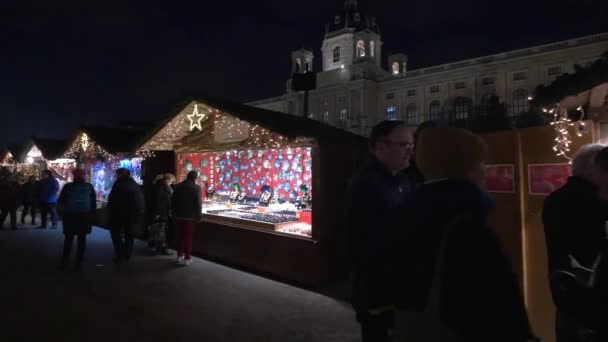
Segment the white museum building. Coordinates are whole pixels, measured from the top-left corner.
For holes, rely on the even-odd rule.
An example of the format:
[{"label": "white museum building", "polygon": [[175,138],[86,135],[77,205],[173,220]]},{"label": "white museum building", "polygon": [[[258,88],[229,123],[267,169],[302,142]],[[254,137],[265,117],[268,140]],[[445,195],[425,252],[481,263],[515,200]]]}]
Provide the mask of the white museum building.
[{"label": "white museum building", "polygon": [[[361,134],[366,134],[373,125],[384,119],[401,119],[413,126],[427,120],[466,120],[473,116],[473,108],[483,108],[488,99],[497,98],[506,105],[508,114],[515,117],[529,110],[529,98],[538,85],[547,84],[564,73],[573,72],[575,64],[584,65],[600,58],[608,49],[608,33],[604,33],[480,57],[420,69],[408,70],[408,57],[404,53],[387,56],[388,71],[382,67],[383,45],[379,27],[375,17],[368,16],[358,10],[357,0],[346,0],[344,11],[332,17],[326,28],[325,36],[321,46],[322,70],[314,72],[314,51],[303,49],[292,52],[292,79],[287,81],[286,93],[280,96],[252,102],[248,105],[301,116],[307,116]],[[298,77],[307,75],[315,79],[310,91],[294,90],[293,81]]]}]

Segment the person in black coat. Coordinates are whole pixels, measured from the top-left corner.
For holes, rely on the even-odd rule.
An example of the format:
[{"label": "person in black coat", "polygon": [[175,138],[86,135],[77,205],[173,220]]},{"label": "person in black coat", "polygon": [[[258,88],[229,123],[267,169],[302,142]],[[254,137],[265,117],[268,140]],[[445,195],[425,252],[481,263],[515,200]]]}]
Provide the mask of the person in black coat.
[{"label": "person in black coat", "polygon": [[134,238],[133,234],[135,226],[142,222],[144,211],[144,201],[142,189],[132,178],[128,169],[120,168],[116,170],[117,179],[112,188],[108,198],[108,206],[110,221],[110,229],[115,252],[114,262],[117,263],[129,260],[133,252]]},{"label": "person in black coat", "polygon": [[591,328],[590,319],[591,310],[588,303],[579,296],[577,291],[567,285],[568,280],[560,275],[559,271],[570,271],[574,260],[583,267],[591,269],[594,265],[604,239],[604,229],[608,216],[608,212],[599,197],[594,161],[599,152],[603,150],[603,145],[594,144],[584,146],[578,151],[573,160],[572,169],[573,176],[569,178],[565,185],[551,194],[545,201],[543,211],[543,219],[548,255],[548,269],[551,282],[552,297],[557,308],[556,321],[556,330],[557,342],[568,341],[579,341],[580,332]]},{"label": "person in black coat", "polygon": [[[403,218],[403,227],[395,241],[397,253],[395,257],[396,268],[395,291],[399,310],[406,312],[421,312],[427,308],[441,241],[447,239],[442,262],[439,304],[439,312],[442,323],[467,341],[489,341],[522,342],[535,339],[532,332],[517,279],[495,233],[487,226],[487,209],[481,187],[484,179],[486,147],[484,142],[472,133],[457,128],[429,128],[421,134],[416,156],[419,168],[427,181],[408,199]],[[396,333],[407,336],[407,331],[417,326],[407,326],[403,321],[396,328]]]},{"label": "person in black coat", "polygon": [[409,188],[407,176],[403,172],[408,166],[413,146],[413,139],[410,129],[401,121],[384,121],[373,128],[370,138],[371,153],[366,164],[350,182],[347,194],[346,228],[349,257],[351,261],[354,281],[352,299],[352,303],[362,330],[362,341],[390,341],[389,332],[393,323],[393,299],[390,293],[393,255],[392,242],[397,230],[401,228],[402,224],[400,213],[403,209]]},{"label": "person in black coat", "polygon": [[36,224],[36,206],[37,198],[36,185],[36,181],[37,181],[35,176],[30,176],[27,181],[22,187],[22,198],[23,210],[21,216],[21,224],[25,224],[25,219],[28,213],[30,214],[31,218],[31,224],[34,225]]},{"label": "person in black coat", "polygon": [[167,248],[167,233],[168,227],[173,218],[171,198],[173,194],[173,190],[171,186],[175,181],[175,176],[171,174],[165,174],[162,179],[158,181],[155,185],[158,189],[155,189],[154,222],[151,226],[150,236],[150,240],[156,252],[165,255],[173,255]]}]

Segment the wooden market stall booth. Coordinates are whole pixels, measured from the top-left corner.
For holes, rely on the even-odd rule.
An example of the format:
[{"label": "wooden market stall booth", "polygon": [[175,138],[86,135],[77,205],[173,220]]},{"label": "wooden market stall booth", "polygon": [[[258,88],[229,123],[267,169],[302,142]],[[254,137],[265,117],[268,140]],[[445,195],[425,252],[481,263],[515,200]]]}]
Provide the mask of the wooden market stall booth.
[{"label": "wooden market stall booth", "polygon": [[115,171],[119,168],[125,168],[129,170],[134,180],[139,184],[143,184],[142,158],[135,153],[141,139],[146,133],[145,129],[129,127],[86,126],[81,128],[75,133],[62,157],[75,160],[78,167],[85,169],[89,175],[91,183],[94,185],[100,207],[105,207],[110,191],[115,180]]},{"label": "wooden market stall booth", "polygon": [[340,257],[344,211],[345,189],[351,176],[366,156],[367,139],[309,119],[218,100],[201,99],[192,101],[169,120],[144,143],[140,153],[150,155],[152,151],[175,151],[178,182],[183,180],[188,171],[195,170],[200,175],[196,182],[202,186],[203,218],[195,237],[194,251],[211,258],[304,285],[317,286],[345,273],[345,269]]},{"label": "wooden market stall booth", "polygon": [[63,157],[67,144],[67,140],[47,139],[35,137],[31,137],[25,144],[15,158],[17,165],[15,169],[19,176],[20,182],[24,182],[30,176],[34,176],[39,179],[43,170],[50,170],[62,186],[73,179],[71,172],[76,165],[75,159]]}]

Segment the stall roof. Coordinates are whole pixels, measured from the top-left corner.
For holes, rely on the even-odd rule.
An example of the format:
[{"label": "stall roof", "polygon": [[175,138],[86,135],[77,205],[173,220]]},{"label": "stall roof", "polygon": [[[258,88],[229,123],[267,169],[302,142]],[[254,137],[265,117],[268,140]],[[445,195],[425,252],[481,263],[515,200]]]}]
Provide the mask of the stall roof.
[{"label": "stall roof", "polygon": [[119,153],[132,153],[136,151],[142,138],[145,136],[150,129],[151,125],[147,123],[147,125],[138,126],[116,127],[92,126],[82,127],[79,132],[84,132],[97,144],[110,153],[114,154]]},{"label": "stall roof", "polygon": [[25,145],[23,144],[8,144],[7,147],[8,152],[12,152],[11,153],[16,162],[23,162],[22,158],[20,158],[24,155]]},{"label": "stall roof", "polygon": [[[34,145],[40,150],[45,160],[53,160],[61,158],[64,154],[68,146],[68,140],[49,139],[45,138],[31,137],[30,142],[26,145],[26,149],[21,153],[23,154],[28,152],[31,148]],[[25,158],[25,156],[22,157]]]},{"label": "stall roof", "polygon": [[142,143],[144,145],[152,139],[175,118],[194,103],[206,105],[246,122],[252,123],[289,138],[303,137],[312,138],[322,141],[333,141],[331,140],[351,141],[359,143],[366,143],[367,139],[363,137],[350,132],[309,118],[292,115],[246,105],[227,100],[207,97],[194,97],[187,100],[188,101],[181,102],[175,114],[167,118],[160,123],[154,131],[153,129]]}]

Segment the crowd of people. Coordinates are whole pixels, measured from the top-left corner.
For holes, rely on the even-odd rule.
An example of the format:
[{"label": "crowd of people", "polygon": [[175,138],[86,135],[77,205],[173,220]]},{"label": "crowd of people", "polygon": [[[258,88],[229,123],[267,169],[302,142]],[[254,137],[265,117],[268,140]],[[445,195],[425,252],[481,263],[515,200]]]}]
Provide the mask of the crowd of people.
[{"label": "crowd of people", "polygon": [[[110,192],[107,205],[109,218],[109,228],[114,250],[114,263],[119,264],[129,262],[133,253],[135,232],[138,226],[145,225],[149,236],[149,244],[154,254],[172,255],[168,248],[170,235],[174,235],[175,243],[177,247],[177,264],[187,266],[192,264],[192,245],[195,223],[200,220],[201,208],[200,187],[194,182],[198,177],[195,171],[191,171],[184,182],[175,185],[176,177],[171,174],[159,175],[154,182],[152,195],[148,202],[148,212],[152,213],[150,222],[146,222],[144,215],[146,205],[142,188],[132,177],[128,169],[120,168],[116,170],[116,180]],[[10,226],[12,230],[18,230],[17,213],[21,208],[21,225],[25,226],[28,214],[32,225],[36,225],[38,211],[40,215],[40,225],[35,229],[47,229],[49,215],[51,219],[51,229],[57,229],[60,216],[65,237],[63,250],[58,269],[65,270],[70,264],[71,253],[74,239],[77,238],[77,250],[73,268],[74,272],[81,270],[86,248],[86,238],[92,231],[98,204],[95,188],[87,180],[87,174],[85,170],[77,168],[72,171],[73,181],[65,184],[61,189],[59,182],[50,170],[44,170],[39,181],[33,175],[21,186],[16,175],[7,168],[1,168],[0,173],[0,229],[4,229],[5,220],[10,216]]]},{"label": "crowd of people", "polygon": [[[488,217],[494,208],[492,197],[484,188],[485,162],[489,156],[487,146],[479,136],[463,129],[423,125],[415,133],[402,121],[385,121],[373,128],[370,138],[370,158],[350,183],[347,198],[347,242],[353,273],[352,303],[361,327],[363,341],[538,341],[530,325],[519,281],[495,234],[488,223]],[[558,342],[608,341],[603,307],[608,299],[608,163],[608,146],[590,145],[582,148],[573,159],[573,175],[565,186],[547,198],[543,214],[549,258],[548,273],[555,303],[557,307],[556,332]]]}]

